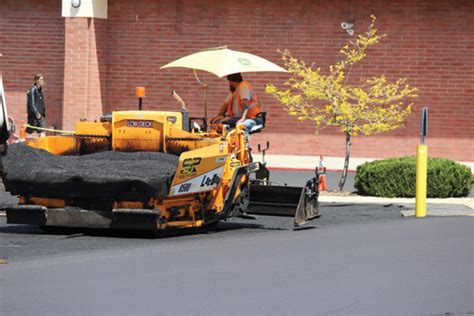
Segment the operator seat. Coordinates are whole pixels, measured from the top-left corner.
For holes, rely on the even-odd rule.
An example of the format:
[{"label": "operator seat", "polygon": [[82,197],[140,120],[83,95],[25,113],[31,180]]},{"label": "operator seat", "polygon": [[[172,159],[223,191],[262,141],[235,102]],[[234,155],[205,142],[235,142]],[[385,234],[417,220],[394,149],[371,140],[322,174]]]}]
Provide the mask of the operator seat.
[{"label": "operator seat", "polygon": [[265,126],[266,114],[268,113],[264,112],[261,112],[257,114],[257,117],[261,119],[262,120],[262,124],[255,125],[249,132],[249,134],[257,133],[261,132],[261,131]]}]

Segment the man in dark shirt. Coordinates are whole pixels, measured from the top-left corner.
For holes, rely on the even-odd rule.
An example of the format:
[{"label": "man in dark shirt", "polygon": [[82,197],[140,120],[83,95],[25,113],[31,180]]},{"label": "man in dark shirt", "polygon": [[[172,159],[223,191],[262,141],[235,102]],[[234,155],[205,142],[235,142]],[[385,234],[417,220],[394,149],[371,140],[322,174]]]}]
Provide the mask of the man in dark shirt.
[{"label": "man in dark shirt", "polygon": [[[41,74],[34,75],[34,83],[27,93],[27,103],[28,125],[44,128],[46,127],[45,114],[45,105],[44,101],[43,88],[45,81]],[[26,131],[28,133],[33,133],[36,129],[31,128],[27,128]],[[36,130],[40,134],[40,137],[44,136],[44,132],[40,130]]]}]

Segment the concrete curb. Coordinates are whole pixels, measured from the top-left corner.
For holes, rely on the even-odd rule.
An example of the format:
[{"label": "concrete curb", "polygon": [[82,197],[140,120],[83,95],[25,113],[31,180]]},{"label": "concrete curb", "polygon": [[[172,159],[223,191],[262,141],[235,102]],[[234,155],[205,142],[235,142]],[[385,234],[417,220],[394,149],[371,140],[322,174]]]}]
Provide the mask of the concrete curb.
[{"label": "concrete curb", "polygon": [[[442,217],[449,216],[474,216],[474,211],[451,210],[450,211],[440,210],[439,210],[428,210],[427,212],[427,216],[431,217],[432,216],[438,216]],[[401,211],[402,216],[407,217],[411,217],[415,216],[415,210],[413,209],[414,210],[409,210]]]},{"label": "concrete curb", "polygon": [[[453,198],[439,199],[429,198],[427,201],[427,217],[450,216],[474,216],[474,198]],[[378,204],[385,205],[389,204],[412,205],[414,206],[416,202],[416,198],[388,198],[372,197],[352,195],[346,196],[342,196],[320,195],[319,202],[334,203],[361,204]],[[401,215],[404,217],[410,217],[415,216],[415,208],[401,211]]]}]

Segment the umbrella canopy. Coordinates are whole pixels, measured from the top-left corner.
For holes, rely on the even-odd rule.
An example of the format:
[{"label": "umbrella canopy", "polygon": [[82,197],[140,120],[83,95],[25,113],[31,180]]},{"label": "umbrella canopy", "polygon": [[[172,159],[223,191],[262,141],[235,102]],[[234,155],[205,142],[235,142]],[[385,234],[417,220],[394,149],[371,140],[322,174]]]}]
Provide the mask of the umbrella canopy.
[{"label": "umbrella canopy", "polygon": [[235,73],[254,72],[288,72],[285,69],[261,57],[251,54],[243,52],[231,50],[226,46],[222,47],[208,49],[186,56],[160,67],[159,69],[176,67],[185,68],[196,69],[210,72],[220,77]]}]

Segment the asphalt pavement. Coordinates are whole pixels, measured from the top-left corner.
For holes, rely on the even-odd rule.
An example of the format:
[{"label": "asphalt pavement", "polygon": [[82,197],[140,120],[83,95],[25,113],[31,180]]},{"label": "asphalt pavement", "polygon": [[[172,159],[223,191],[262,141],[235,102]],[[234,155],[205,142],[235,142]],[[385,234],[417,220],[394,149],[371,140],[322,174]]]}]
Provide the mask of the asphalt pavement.
[{"label": "asphalt pavement", "polygon": [[[1,265],[0,300],[0,314],[5,315],[316,315],[470,315],[474,312],[473,237],[474,220],[459,217],[439,218],[432,217],[423,219],[403,219],[324,226],[319,224],[312,229],[296,231],[278,229],[261,231],[250,227],[229,229],[210,234],[193,235],[162,239],[134,239],[87,236],[65,236],[34,234],[34,239],[26,242],[21,232],[1,233],[1,245],[30,253],[28,257],[11,258],[7,264]],[[12,235],[18,236],[14,242],[4,238]],[[76,248],[65,252],[65,247]]]},{"label": "asphalt pavement", "polygon": [[[414,199],[363,200],[350,194],[354,173],[349,173],[345,195],[320,194],[321,217],[311,222],[303,229],[294,231],[292,219],[258,216],[253,219],[232,219],[220,223],[215,230],[202,233],[183,234],[159,238],[100,231],[56,234],[45,234],[36,225],[7,225],[5,217],[0,216],[0,315],[157,315],[448,315],[473,315],[474,289],[474,217],[457,216],[417,218],[401,216],[402,211],[413,210]],[[311,172],[274,170],[270,180],[284,185],[301,186],[312,176]],[[439,209],[452,215],[457,211],[472,212],[473,207],[458,200],[428,201],[429,210]],[[4,192],[0,186],[0,203],[17,203],[17,199]],[[339,175],[328,173],[328,187],[335,188]]]}]

